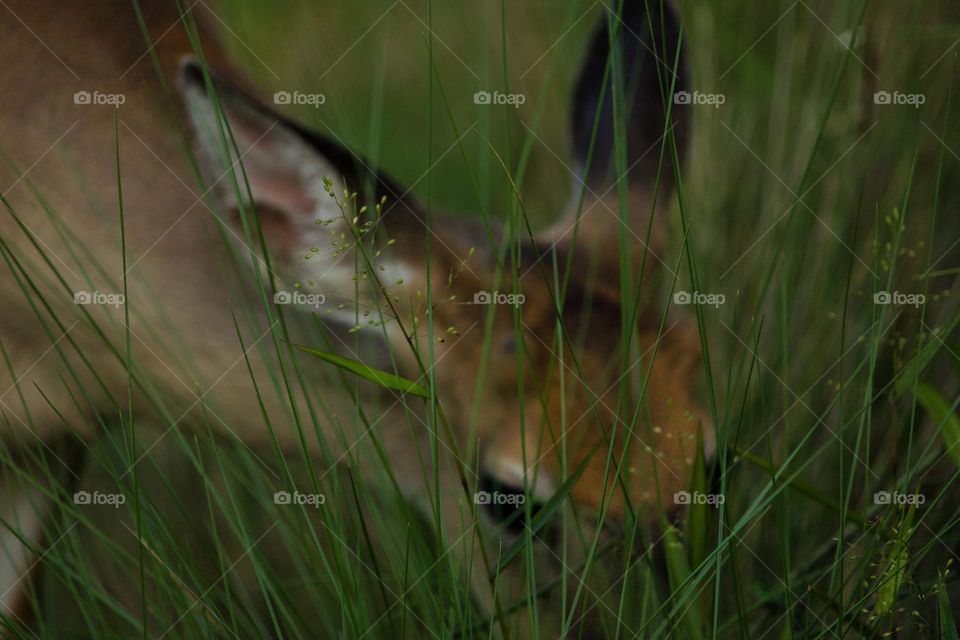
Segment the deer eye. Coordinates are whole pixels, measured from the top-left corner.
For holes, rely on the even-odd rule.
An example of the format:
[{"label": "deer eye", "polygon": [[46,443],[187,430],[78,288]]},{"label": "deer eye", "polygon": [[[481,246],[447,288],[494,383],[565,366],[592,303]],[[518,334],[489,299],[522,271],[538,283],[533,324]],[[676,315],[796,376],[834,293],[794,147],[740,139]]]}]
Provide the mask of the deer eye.
[{"label": "deer eye", "polygon": [[507,354],[512,354],[516,352],[516,337],[511,335],[501,339],[499,346],[501,352]]}]

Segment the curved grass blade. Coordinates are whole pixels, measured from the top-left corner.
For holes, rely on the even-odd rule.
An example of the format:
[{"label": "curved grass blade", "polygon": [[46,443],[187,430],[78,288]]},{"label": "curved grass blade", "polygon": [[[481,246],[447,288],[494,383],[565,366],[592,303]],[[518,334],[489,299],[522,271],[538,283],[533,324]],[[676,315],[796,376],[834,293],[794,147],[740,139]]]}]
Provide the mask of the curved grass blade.
[{"label": "curved grass blade", "polygon": [[[708,505],[702,502],[698,502],[689,506],[687,535],[690,566],[699,568],[706,556],[707,538]],[[706,464],[702,429],[698,429],[697,436],[697,449],[692,476],[690,491],[707,494]]]},{"label": "curved grass blade", "polygon": [[958,640],[958,630],[952,614],[950,602],[945,588],[938,593],[939,622],[940,630],[940,640]]},{"label": "curved grass blade", "polygon": [[925,383],[919,383],[916,388],[915,392],[917,399],[934,422],[939,425],[945,442],[945,449],[956,465],[960,468],[960,418],[952,409],[951,405],[935,388]]},{"label": "curved grass blade", "polygon": [[668,573],[668,578],[672,595],[676,597],[676,604],[671,614],[675,613],[677,617],[673,620],[675,636],[688,640],[701,640],[703,636],[701,631],[702,627],[700,620],[699,601],[695,594],[683,588],[690,578],[690,562],[684,545],[681,541],[678,530],[673,525],[668,525],[663,535],[663,547]]},{"label": "curved grass blade", "polygon": [[292,343],[291,346],[298,350],[318,358],[357,375],[382,387],[398,391],[405,394],[413,395],[429,399],[431,395],[429,389],[405,378],[380,370],[372,368],[362,362],[331,353]]}]

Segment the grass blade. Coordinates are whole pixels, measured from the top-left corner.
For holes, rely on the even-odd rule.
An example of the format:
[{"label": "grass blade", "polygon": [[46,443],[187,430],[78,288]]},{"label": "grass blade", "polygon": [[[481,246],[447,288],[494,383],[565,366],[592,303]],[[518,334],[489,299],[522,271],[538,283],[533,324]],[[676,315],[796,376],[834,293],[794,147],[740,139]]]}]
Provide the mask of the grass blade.
[{"label": "grass blade", "polygon": [[953,411],[950,404],[935,388],[924,382],[917,385],[915,392],[917,399],[935,423],[939,424],[945,441],[946,452],[958,467],[960,467],[960,418]]},{"label": "grass blade", "polygon": [[428,389],[414,382],[393,374],[372,368],[356,360],[297,344],[291,344],[295,349],[311,355],[357,375],[382,387],[398,391],[405,394],[413,395],[429,399],[431,395]]}]

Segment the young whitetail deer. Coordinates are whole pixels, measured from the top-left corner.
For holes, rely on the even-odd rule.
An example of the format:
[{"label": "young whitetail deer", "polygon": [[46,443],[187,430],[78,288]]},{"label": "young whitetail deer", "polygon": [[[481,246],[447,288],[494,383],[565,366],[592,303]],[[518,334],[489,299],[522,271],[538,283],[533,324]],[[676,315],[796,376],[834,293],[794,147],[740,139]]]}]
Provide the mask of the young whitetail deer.
[{"label": "young whitetail deer", "polygon": [[[352,399],[327,393],[330,367],[289,348],[300,334],[288,309],[316,310],[311,304],[281,306],[286,291],[325,296],[317,316],[331,329],[335,348],[358,359],[341,336],[359,324],[365,344],[388,346],[393,358],[362,359],[423,383],[429,370],[453,437],[440,448],[443,526],[450,542],[478,515],[485,532],[507,515],[498,505],[474,505],[473,490],[529,497],[529,518],[579,467],[583,471],[569,493],[569,517],[553,518],[597,535],[615,536],[624,523],[657,524],[674,509],[672,495],[689,484],[699,428],[709,448],[713,427],[695,399],[700,363],[699,335],[690,322],[653,305],[649,284],[664,251],[663,225],[690,131],[688,108],[671,100],[686,84],[677,18],[658,1],[625,3],[618,15],[604,14],[578,76],[572,111],[573,163],[579,168],[569,209],[536,238],[433,213],[429,227],[423,209],[356,155],[294,124],[241,90],[204,30],[205,16],[183,20],[172,2],[99,2],[95,11],[76,4],[12,0],[1,41],[5,106],[0,125],[4,214],[0,223],[0,336],[5,364],[0,369],[0,434],[8,460],[28,458],[27,451],[52,451],[65,433],[89,435],[90,425],[122,415],[125,424],[150,418],[166,429],[204,423],[249,445],[338,455],[365,451],[364,425],[354,425],[346,443],[316,411],[317,397],[342,424],[353,416]],[[4,472],[0,569],[3,614],[17,612],[20,575],[42,549],[41,523],[55,489]],[[394,407],[375,418],[379,438],[410,500],[428,502],[434,491],[419,462],[430,459],[431,434],[413,435],[392,391],[370,388],[363,393],[384,395]],[[499,579],[502,599],[525,588],[522,563],[514,562]],[[523,295],[523,305],[471,304],[493,290]],[[493,607],[489,574],[472,571],[478,601]],[[542,562],[557,569],[557,555],[544,551]],[[199,41],[205,65],[188,57]],[[197,164],[185,152],[190,138]],[[541,530],[534,543],[549,547]]]}]

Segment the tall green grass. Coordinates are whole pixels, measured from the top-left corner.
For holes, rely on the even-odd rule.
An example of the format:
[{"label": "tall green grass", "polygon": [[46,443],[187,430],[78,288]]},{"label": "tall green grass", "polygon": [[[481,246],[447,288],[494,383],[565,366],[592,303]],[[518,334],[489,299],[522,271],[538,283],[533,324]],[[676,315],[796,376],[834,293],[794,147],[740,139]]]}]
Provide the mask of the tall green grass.
[{"label": "tall green grass", "polygon": [[[629,525],[613,549],[586,535],[563,537],[556,578],[537,575],[539,537],[550,519],[573,523],[564,499],[578,468],[566,462],[567,483],[518,538],[505,538],[484,566],[460,566],[450,548],[482,545],[481,531],[445,532],[440,516],[442,497],[476,485],[475,469],[463,465],[463,487],[441,486],[439,471],[452,428],[443,412],[444,381],[432,373],[434,334],[416,345],[423,369],[415,381],[395,378],[393,355],[371,365],[362,336],[300,326],[314,341],[304,346],[331,362],[323,395],[306,383],[292,336],[299,320],[268,304],[274,285],[267,276],[258,280],[255,304],[268,309],[269,329],[251,348],[277,353],[284,367],[250,383],[255,393],[306,393],[312,400],[310,415],[292,416],[301,434],[332,423],[343,445],[368,432],[369,445],[334,463],[333,444],[319,455],[249,448],[222,435],[215,411],[179,429],[140,365],[129,361],[130,388],[154,397],[155,416],[131,415],[119,398],[116,415],[91,416],[82,470],[72,481],[49,451],[0,449],[4,479],[38,487],[59,506],[46,531],[42,581],[29,591],[39,617],[29,626],[1,611],[2,624],[11,637],[350,637],[539,637],[571,631],[587,608],[599,614],[599,633],[610,638],[705,638],[956,637],[957,581],[951,568],[960,550],[956,490],[960,461],[956,276],[960,163],[955,90],[960,16],[946,1],[907,6],[782,1],[765,5],[684,3],[684,51],[691,57],[694,89],[726,96],[722,107],[696,107],[693,147],[683,170],[667,269],[639,293],[623,313],[635,318],[643,299],[666,309],[675,290],[723,293],[726,304],[694,309],[705,355],[703,404],[716,419],[717,455],[697,458],[691,491],[724,495],[720,507],[695,506],[654,533]],[[558,213],[570,194],[568,100],[582,49],[601,14],[597,5],[498,2],[448,5],[424,2],[275,5],[258,1],[223,4],[221,15],[236,33],[235,53],[267,88],[325,92],[326,105],[294,112],[303,122],[351,146],[415,189],[434,224],[446,208],[507,224],[506,239],[496,250],[507,279],[515,278],[519,242]],[[433,441],[421,471],[434,491],[426,513],[405,501],[376,428],[380,414],[396,401],[414,438],[426,428]],[[495,590],[508,563],[523,563],[528,572],[524,598],[494,601],[493,613],[477,607],[464,574],[481,575]],[[33,282],[58,270],[37,255],[16,255],[3,243],[2,257],[51,329],[73,321],[51,317]],[[78,507],[66,487],[76,491],[121,492],[129,498],[121,509]],[[522,108],[477,108],[472,93],[495,88],[528,96]],[[321,509],[274,505],[274,493],[304,487],[327,497]],[[875,91],[923,93],[922,107],[876,105]],[[925,293],[921,307],[873,304],[876,292]],[[253,311],[238,310],[236,340],[262,334]],[[875,492],[923,495],[917,507],[876,504]],[[573,264],[545,263],[542,275],[560,292]],[[322,396],[335,392],[353,401],[352,415],[333,414]],[[255,217],[246,211],[246,239],[252,248],[264,242]],[[374,485],[359,482],[357,468],[373,466],[382,480]],[[550,346],[561,354],[589,338],[576,336]],[[85,247],[75,247],[77,263],[100,269]],[[129,189],[118,143],[118,191]],[[584,564],[570,563],[573,548],[588,549]],[[458,454],[470,463],[478,453],[472,445]],[[239,172],[232,186],[243,196],[247,188]],[[115,326],[98,328],[104,336],[124,333]]]}]

